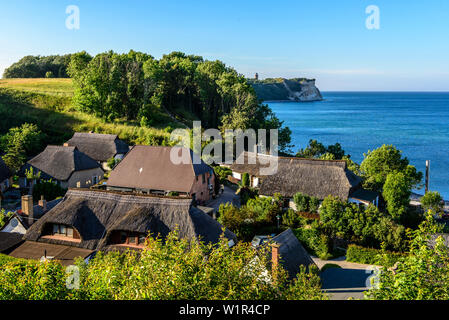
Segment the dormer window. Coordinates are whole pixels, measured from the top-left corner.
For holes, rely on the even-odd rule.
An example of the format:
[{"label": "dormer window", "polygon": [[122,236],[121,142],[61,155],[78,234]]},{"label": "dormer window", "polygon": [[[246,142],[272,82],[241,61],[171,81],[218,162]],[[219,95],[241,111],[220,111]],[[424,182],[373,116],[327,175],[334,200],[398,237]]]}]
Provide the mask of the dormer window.
[{"label": "dormer window", "polygon": [[70,226],[62,224],[47,224],[45,227],[42,237],[45,238],[50,239],[54,239],[67,241],[71,241],[80,242],[81,238],[77,230]]},{"label": "dormer window", "polygon": [[74,235],[73,228],[63,225],[57,224],[53,224],[53,235],[71,237],[69,238],[73,238],[73,233]]},{"label": "dormer window", "polygon": [[145,234],[135,232],[119,231],[113,231],[111,234],[109,242],[112,244],[124,245],[133,246],[142,246],[145,244],[146,236]]}]

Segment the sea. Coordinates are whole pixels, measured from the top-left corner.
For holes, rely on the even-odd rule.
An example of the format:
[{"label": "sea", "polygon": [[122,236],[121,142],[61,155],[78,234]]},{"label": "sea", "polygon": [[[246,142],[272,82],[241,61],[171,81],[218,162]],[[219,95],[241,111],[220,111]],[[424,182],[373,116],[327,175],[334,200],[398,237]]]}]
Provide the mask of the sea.
[{"label": "sea", "polygon": [[[326,145],[340,143],[345,151],[356,163],[361,163],[366,152],[377,148],[385,144],[391,144],[398,148],[420,172],[425,173],[426,160],[430,160],[430,170],[429,189],[440,193],[445,200],[449,200],[449,92],[322,92],[324,100],[312,102],[266,102],[281,121],[292,130],[292,151],[296,152],[301,148],[305,148],[310,139],[315,139]],[[412,190],[419,194],[424,194],[424,188]]]}]

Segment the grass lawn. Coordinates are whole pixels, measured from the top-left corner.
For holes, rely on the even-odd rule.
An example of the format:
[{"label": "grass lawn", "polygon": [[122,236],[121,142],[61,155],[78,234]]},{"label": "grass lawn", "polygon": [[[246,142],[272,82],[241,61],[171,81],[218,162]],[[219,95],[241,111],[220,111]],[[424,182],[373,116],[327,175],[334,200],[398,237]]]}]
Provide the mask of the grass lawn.
[{"label": "grass lawn", "polygon": [[30,92],[46,94],[64,96],[69,96],[73,95],[74,90],[72,84],[72,80],[65,78],[50,79],[40,78],[35,78],[31,79],[0,79],[0,88],[16,89],[15,90]]},{"label": "grass lawn", "polygon": [[72,104],[73,88],[71,79],[52,78],[54,79],[0,79],[0,134],[6,133],[9,128],[17,127],[26,122],[36,124],[48,137],[47,144],[61,144],[66,141],[76,132],[86,132],[91,131],[99,133],[117,134],[122,139],[131,144],[159,145],[167,142],[170,134],[166,128],[169,126],[174,129],[181,126],[175,122],[162,110],[156,111],[158,122],[149,127],[141,127],[139,122],[134,120],[118,119],[113,122],[107,122],[103,119],[77,110]]}]

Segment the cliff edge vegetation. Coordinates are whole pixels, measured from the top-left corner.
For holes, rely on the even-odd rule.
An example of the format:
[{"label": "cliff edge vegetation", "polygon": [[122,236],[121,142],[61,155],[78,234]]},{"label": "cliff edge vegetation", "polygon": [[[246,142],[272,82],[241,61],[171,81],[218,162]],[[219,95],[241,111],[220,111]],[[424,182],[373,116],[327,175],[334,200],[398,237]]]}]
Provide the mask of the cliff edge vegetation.
[{"label": "cliff edge vegetation", "polygon": [[263,80],[249,79],[248,81],[254,89],[259,99],[263,101],[277,100],[280,101],[319,101],[323,99],[320,91],[315,85],[315,79],[297,78],[290,79],[280,78],[268,78]]}]

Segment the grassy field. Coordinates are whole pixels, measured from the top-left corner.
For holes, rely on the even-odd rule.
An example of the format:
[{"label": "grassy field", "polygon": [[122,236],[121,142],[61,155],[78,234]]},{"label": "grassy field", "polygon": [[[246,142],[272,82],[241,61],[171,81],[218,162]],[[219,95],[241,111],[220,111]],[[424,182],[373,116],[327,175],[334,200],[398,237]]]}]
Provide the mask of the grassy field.
[{"label": "grassy field", "polygon": [[0,79],[0,134],[6,133],[10,128],[19,126],[26,122],[36,124],[48,137],[46,144],[61,144],[66,141],[76,132],[86,132],[91,131],[99,133],[117,134],[122,139],[131,144],[142,144],[155,145],[168,144],[171,129],[181,127],[175,122],[162,110],[157,113],[158,122],[152,127],[141,127],[138,121],[129,121],[125,119],[119,119],[111,123],[93,115],[78,111],[72,104],[73,89],[71,79]]},{"label": "grassy field", "polygon": [[37,93],[54,95],[65,96],[72,96],[74,92],[71,79],[60,78],[56,79],[49,79],[39,78],[37,79],[0,79],[0,88],[4,88]]}]

